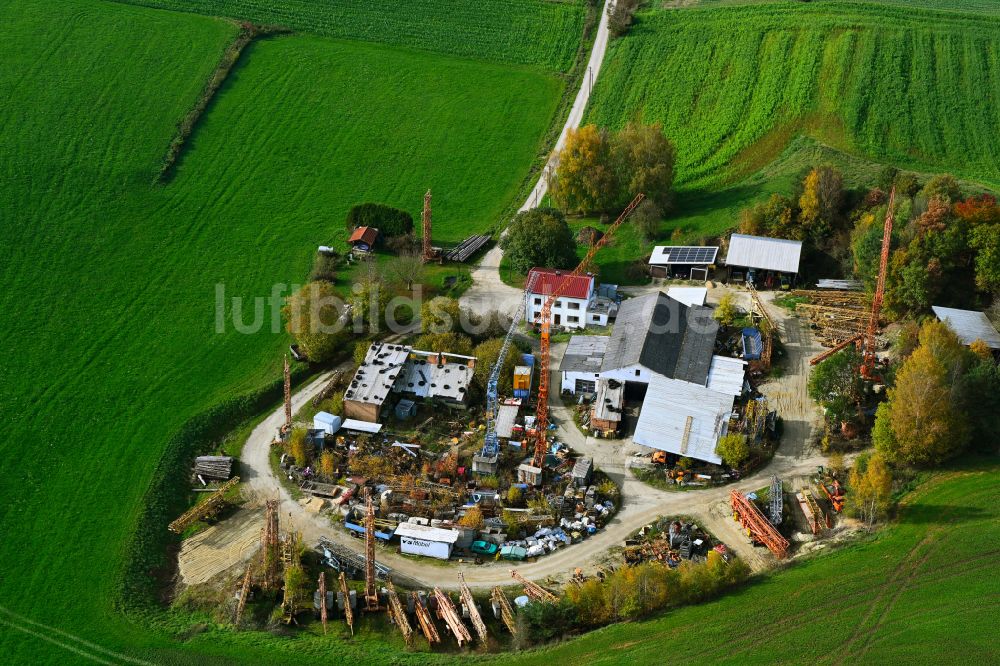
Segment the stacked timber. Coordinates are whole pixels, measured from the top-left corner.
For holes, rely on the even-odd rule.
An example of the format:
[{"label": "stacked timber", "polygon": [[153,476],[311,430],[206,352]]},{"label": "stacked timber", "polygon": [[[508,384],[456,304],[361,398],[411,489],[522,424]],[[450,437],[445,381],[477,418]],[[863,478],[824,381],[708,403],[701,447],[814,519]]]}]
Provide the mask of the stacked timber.
[{"label": "stacked timber", "polygon": [[194,474],[203,478],[225,480],[229,479],[231,475],[233,458],[226,456],[200,456],[195,459]]},{"label": "stacked timber", "polygon": [[820,343],[828,347],[833,347],[858,335],[866,326],[869,315],[867,297],[862,292],[843,290],[795,290],[791,296],[807,298],[808,302],[796,304],[796,313],[808,319]]}]

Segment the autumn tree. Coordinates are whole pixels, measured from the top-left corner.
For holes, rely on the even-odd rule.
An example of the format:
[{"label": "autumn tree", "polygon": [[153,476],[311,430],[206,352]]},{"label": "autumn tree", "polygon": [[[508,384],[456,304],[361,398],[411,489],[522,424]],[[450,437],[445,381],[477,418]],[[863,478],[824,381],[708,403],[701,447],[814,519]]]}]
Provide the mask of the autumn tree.
[{"label": "autumn tree", "polygon": [[445,333],[456,329],[459,325],[461,310],[459,302],[455,299],[443,296],[437,296],[425,302],[421,307],[421,332],[426,333]]},{"label": "autumn tree", "polygon": [[515,271],[524,274],[534,267],[562,269],[573,267],[578,263],[573,235],[562,212],[551,208],[538,208],[518,213],[508,228],[507,232],[501,239],[500,244],[506,259]]},{"label": "autumn tree", "polygon": [[559,206],[568,212],[581,213],[608,210],[617,199],[618,185],[616,174],[612,164],[612,142],[607,131],[591,124],[575,129],[568,130],[564,146],[559,155],[559,164],[551,183],[550,194]]},{"label": "autumn tree", "polygon": [[304,467],[308,464],[309,458],[309,446],[307,442],[307,431],[303,428],[294,428],[289,435],[289,442],[288,447],[289,453],[299,467]]},{"label": "autumn tree", "polygon": [[750,450],[746,436],[738,433],[729,433],[719,438],[716,447],[716,452],[726,465],[734,469],[738,468],[750,457]]},{"label": "autumn tree", "polygon": [[847,511],[870,527],[885,515],[890,505],[892,482],[891,472],[883,456],[877,453],[869,457],[858,459],[851,471],[849,479],[849,491],[847,495]]},{"label": "autumn tree", "polygon": [[301,350],[311,361],[320,362],[327,360],[337,351],[347,336],[343,325],[338,321],[344,310],[344,303],[340,300],[331,284],[325,281],[316,281],[305,285],[286,300],[284,312],[288,332],[294,337]]},{"label": "autumn tree", "polygon": [[400,254],[388,264],[388,271],[391,279],[395,282],[405,286],[406,291],[412,291],[414,282],[418,283],[422,281],[426,272],[424,263],[422,257],[414,252],[405,251]]},{"label": "autumn tree", "polygon": [[[483,342],[474,348],[472,354],[477,359],[474,371],[474,381],[481,390],[485,391],[487,387],[487,381],[493,367],[499,359],[499,355],[504,342],[502,338],[494,338]],[[517,364],[518,355],[514,349],[508,351],[499,374],[499,395],[511,395],[514,369]]]},{"label": "autumn tree", "polygon": [[321,454],[319,467],[322,475],[328,478],[332,478],[334,476],[336,467],[335,462],[335,456],[333,451],[327,449]]},{"label": "autumn tree", "polygon": [[921,191],[928,199],[938,198],[944,200],[949,204],[960,200],[962,196],[961,189],[956,179],[951,174],[943,174],[934,176],[928,180]]},{"label": "autumn tree", "polygon": [[959,453],[967,445],[970,432],[962,408],[961,381],[967,362],[967,352],[951,331],[939,322],[931,322],[922,327],[919,345],[904,362],[896,377],[896,385],[888,391],[888,400],[879,406],[872,437],[876,448],[889,462],[918,466],[933,466]]},{"label": "autumn tree", "polygon": [[485,520],[482,511],[477,504],[467,510],[463,516],[458,520],[458,524],[464,527],[477,530],[481,530],[485,524]]},{"label": "autumn tree", "polygon": [[646,200],[655,205],[657,215],[670,208],[672,201],[672,192],[676,154],[675,148],[665,135],[661,123],[648,125],[632,122],[613,135],[611,142],[612,158],[616,175],[615,182],[619,189],[614,201],[615,208],[623,208],[640,192],[645,194]]},{"label": "autumn tree", "polygon": [[821,166],[811,170],[803,182],[803,191],[799,201],[799,221],[803,229],[804,234],[815,242],[827,236],[837,223],[843,201],[843,183],[841,174],[830,166]]},{"label": "autumn tree", "polygon": [[826,359],[812,370],[808,383],[808,390],[810,397],[825,408],[831,421],[838,422],[848,420],[861,398],[863,386],[860,376],[860,355],[855,347],[851,346]]},{"label": "autumn tree", "polygon": [[741,211],[739,219],[739,232],[745,234],[797,240],[801,240],[804,236],[802,228],[798,226],[795,217],[795,206],[792,200],[778,193],[774,193],[766,202],[759,203]]},{"label": "autumn tree", "polygon": [[720,300],[713,313],[713,317],[723,325],[728,326],[732,325],[738,315],[733,295],[727,292],[721,296]]},{"label": "autumn tree", "polygon": [[384,320],[387,306],[391,295],[383,280],[382,275],[376,270],[374,264],[370,263],[368,270],[363,270],[360,278],[352,287],[349,299],[354,330],[359,333],[363,332],[374,333]]},{"label": "autumn tree", "polygon": [[473,350],[471,340],[464,334],[453,332],[445,333],[427,333],[420,336],[414,341],[414,348],[424,351],[439,352],[444,352],[471,356]]}]

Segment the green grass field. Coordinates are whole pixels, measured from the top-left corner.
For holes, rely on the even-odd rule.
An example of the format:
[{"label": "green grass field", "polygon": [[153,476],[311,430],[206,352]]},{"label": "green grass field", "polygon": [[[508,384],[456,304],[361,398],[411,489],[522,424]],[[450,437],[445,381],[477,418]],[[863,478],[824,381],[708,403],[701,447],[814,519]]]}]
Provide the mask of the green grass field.
[{"label": "green grass field", "polygon": [[989,663],[995,660],[1000,631],[995,620],[1000,599],[1000,583],[991,572],[1000,553],[1000,516],[996,502],[1000,489],[995,462],[975,464],[970,470],[943,473],[906,498],[898,523],[874,538],[798,564],[754,583],[718,601],[677,610],[655,620],[609,627],[553,648],[524,654],[518,664],[580,663],[615,664],[710,663],[743,664],[811,663],[934,664],[962,661]]},{"label": "green grass field", "polygon": [[570,68],[579,47],[585,12],[583,0],[366,0],[362,2],[347,0],[122,0],[134,4],[236,18],[341,38],[392,44],[471,58],[540,66],[548,70],[565,71]]},{"label": "green grass field", "polygon": [[678,147],[678,185],[687,192],[737,181],[775,160],[794,136],[803,133],[839,149],[874,160],[926,171],[951,171],[962,177],[992,185],[1000,184],[1000,142],[995,131],[1000,118],[997,92],[1000,88],[1000,21],[982,16],[833,2],[812,3],[780,2],[771,4],[700,9],[646,11],[629,34],[611,47],[587,120],[616,128],[632,118],[661,122]]},{"label": "green grass field", "polygon": [[[152,184],[175,123],[189,109],[236,27],[220,19],[98,2],[26,0],[8,5],[0,32],[0,87],[6,99],[0,109],[0,204],[4,241],[0,246],[0,325],[2,331],[0,406],[5,432],[0,468],[0,653],[5,663],[63,663],[74,654],[28,632],[40,629],[5,617],[6,609],[110,648],[156,655],[156,661],[180,661],[186,649],[167,635],[129,624],[112,610],[124,544],[134,529],[141,499],[166,442],[184,420],[226,397],[276,378],[285,334],[214,334],[215,285],[222,282],[231,296],[251,298],[268,296],[272,285],[304,280],[317,244],[342,242],[345,211],[354,203],[374,199],[418,212],[428,186],[435,194],[435,240],[452,241],[497,222],[540,153],[564,84],[540,70],[312,36],[275,37],[252,45],[198,127],[170,185]],[[252,639],[239,652],[248,661],[255,657]]]}]

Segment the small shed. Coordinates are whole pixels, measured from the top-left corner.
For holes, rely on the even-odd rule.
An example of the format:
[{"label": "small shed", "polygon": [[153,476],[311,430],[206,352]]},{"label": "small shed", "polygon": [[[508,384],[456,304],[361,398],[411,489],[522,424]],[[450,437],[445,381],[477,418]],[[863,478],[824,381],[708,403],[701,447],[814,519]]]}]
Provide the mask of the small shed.
[{"label": "small shed", "polygon": [[332,435],[339,431],[342,425],[342,417],[324,411],[320,411],[313,417],[313,425],[315,430],[321,430],[328,435]]},{"label": "small shed", "polygon": [[997,329],[983,312],[966,310],[936,306],[931,307],[938,319],[947,324],[956,334],[963,344],[970,345],[976,340],[980,340],[993,350],[1000,350],[1000,333]]},{"label": "small shed", "polygon": [[362,227],[357,227],[352,233],[348,240],[348,242],[354,250],[362,252],[370,252],[374,247],[377,241],[379,234],[379,229],[372,227],[364,226]]},{"label": "small shed", "polygon": [[688,279],[707,279],[708,269],[715,264],[719,246],[655,246],[649,260],[650,274],[654,277],[678,277]]},{"label": "small shed", "polygon": [[731,234],[729,248],[725,261],[731,280],[738,272],[748,281],[760,286],[769,287],[778,285],[783,275],[793,282],[799,271],[802,251],[802,241],[754,236],[739,234]]},{"label": "small shed", "polygon": [[607,437],[613,437],[617,432],[622,420],[625,387],[624,383],[613,379],[602,379],[597,380],[596,387],[596,394],[591,411],[590,427],[602,436]]},{"label": "small shed", "polygon": [[521,358],[521,364],[516,366],[514,370],[513,383],[513,394],[515,398],[525,399],[529,397],[532,386],[534,361],[534,356],[530,354],[523,354]]},{"label": "small shed", "polygon": [[406,399],[401,399],[397,404],[395,410],[395,415],[398,420],[405,420],[411,418],[416,415],[416,405],[412,400]]},{"label": "small shed", "polygon": [[581,457],[576,462],[572,471],[572,480],[577,487],[587,486],[591,483],[593,475],[593,461],[591,458]]},{"label": "small shed", "polygon": [[420,555],[445,560],[449,559],[456,543],[461,535],[454,530],[446,529],[411,523],[400,523],[394,533],[400,537],[401,553]]}]

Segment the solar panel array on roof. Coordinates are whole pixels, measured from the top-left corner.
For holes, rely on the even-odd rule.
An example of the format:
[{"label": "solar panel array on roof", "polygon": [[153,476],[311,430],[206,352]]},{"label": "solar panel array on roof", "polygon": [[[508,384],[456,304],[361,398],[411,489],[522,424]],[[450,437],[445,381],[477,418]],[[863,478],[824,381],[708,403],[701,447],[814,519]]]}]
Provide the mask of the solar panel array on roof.
[{"label": "solar panel array on roof", "polygon": [[714,263],[718,252],[718,246],[657,246],[654,250],[650,260],[650,264],[692,264],[705,265]]}]

